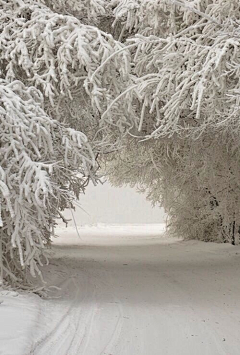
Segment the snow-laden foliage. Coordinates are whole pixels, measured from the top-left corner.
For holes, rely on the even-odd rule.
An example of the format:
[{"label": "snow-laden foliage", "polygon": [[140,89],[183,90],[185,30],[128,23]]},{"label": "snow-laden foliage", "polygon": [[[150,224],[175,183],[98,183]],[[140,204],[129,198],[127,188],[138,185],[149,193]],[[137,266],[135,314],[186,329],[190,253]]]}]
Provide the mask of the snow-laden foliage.
[{"label": "snow-laden foliage", "polygon": [[187,237],[205,240],[237,241],[240,222],[240,200],[239,196],[240,176],[239,166],[240,156],[239,146],[240,130],[239,110],[240,94],[240,45],[239,41],[240,27],[240,10],[238,1],[214,0],[159,0],[140,0],[134,1],[116,0],[113,5],[115,23],[122,23],[126,45],[132,56],[131,80],[110,103],[102,116],[102,121],[109,122],[113,125],[120,121],[123,128],[126,120],[132,124],[129,131],[132,136],[141,138],[141,142],[133,137],[125,138],[126,149],[113,156],[107,156],[107,171],[112,182],[118,184],[129,183],[147,191],[150,199],[163,205],[169,214],[169,224],[174,231]]},{"label": "snow-laden foliage", "polygon": [[238,235],[240,207],[239,200],[240,189],[239,176],[240,152],[234,148],[232,144],[225,141],[225,138],[217,137],[215,139],[211,136],[200,139],[193,145],[191,140],[181,140],[161,139],[139,143],[136,138],[125,139],[126,147],[117,154],[107,155],[104,159],[105,163],[102,167],[112,184],[119,186],[127,184],[146,194],[148,199],[154,204],[163,206],[168,214],[168,226],[170,231],[176,235],[186,238],[194,238],[206,241],[232,242],[234,236],[237,242]]},{"label": "snow-laden foliage", "polygon": [[0,195],[1,217],[0,221],[2,270],[2,276],[8,276],[13,280],[17,281],[18,273],[17,271],[29,267],[32,275],[39,273],[38,264],[41,264],[41,256],[44,245],[50,242],[50,236],[53,232],[54,223],[61,215],[61,210],[71,205],[74,195],[78,196],[81,184],[84,184],[85,177],[94,166],[94,156],[84,134],[63,125],[49,117],[43,109],[43,99],[39,92],[33,87],[26,87],[19,81],[14,81],[10,84],[1,79],[0,84],[0,178]]},{"label": "snow-laden foliage", "polygon": [[[98,67],[110,56],[115,52],[122,49],[122,45],[114,40],[112,36],[92,26],[83,24],[75,17],[52,12],[48,7],[30,0],[25,2],[25,6],[17,6],[13,10],[11,5],[1,15],[1,31],[0,38],[1,44],[0,64],[6,80],[10,81],[16,78],[35,86],[41,90],[49,103],[58,107],[63,97],[73,98],[74,91],[83,90],[83,82],[87,77],[91,78],[91,87],[87,90],[91,90],[92,102],[100,109],[99,97],[106,96],[107,86],[113,85],[115,76],[122,72],[124,76],[127,70],[127,56],[123,50],[120,57],[114,55],[111,64],[104,68],[104,76]],[[119,59],[126,62],[126,66],[119,66]],[[101,80],[101,89],[96,85]]]},{"label": "snow-laden foliage", "polygon": [[1,182],[1,199],[2,275],[15,279],[23,270],[30,269],[32,274],[37,271],[44,245],[48,240],[59,212],[70,204],[73,196],[82,191],[90,178],[95,179],[96,157],[102,162],[102,169],[114,184],[130,183],[147,192],[149,199],[164,206],[169,214],[169,224],[176,233],[191,238],[227,241],[237,238],[240,223],[239,174],[239,153],[240,53],[239,49],[240,13],[238,1],[214,0],[69,0],[0,0],[0,34],[1,138],[0,142]]},{"label": "snow-laden foliage", "polygon": [[[121,104],[121,114],[134,117],[135,122],[140,132],[144,120],[148,120],[149,116],[154,118],[154,124],[151,131],[153,137],[165,137],[176,133],[184,137],[189,136],[196,138],[204,132],[210,129],[218,133],[222,130],[239,130],[238,110],[239,90],[239,26],[238,22],[239,10],[239,1],[183,1],[157,0],[143,1],[134,2],[120,1],[114,11],[117,21],[123,21],[125,28],[138,33],[127,39],[128,49],[132,51],[132,60],[134,64],[132,79],[132,86],[127,87],[124,95],[126,106],[123,112],[122,103],[123,96],[119,97]],[[112,112],[118,111],[118,102],[117,97],[105,113],[103,117],[112,116]],[[140,102],[140,107],[136,104]]]},{"label": "snow-laden foliage", "polygon": [[[47,2],[49,1],[19,0],[8,1],[0,0],[0,100],[1,116],[0,149],[1,187],[0,192],[1,214],[1,278],[17,282],[30,270],[32,276],[40,273],[41,257],[45,243],[49,243],[57,218],[62,217],[61,210],[72,206],[72,200],[82,192],[90,179],[95,182],[97,165],[95,159],[99,152],[116,149],[107,138],[99,127],[99,106],[104,107],[108,90],[116,75],[125,76],[125,72],[119,73],[117,58],[127,63],[127,55],[122,49],[122,44],[114,40],[112,36],[91,25],[90,14],[94,17],[93,23],[98,22],[98,15],[103,15],[104,11],[99,11],[103,3],[97,0],[87,1],[81,3],[75,2],[75,7],[70,3],[65,7],[63,1]],[[95,72],[107,58],[120,49],[119,55],[113,56],[102,80],[102,71]],[[88,14],[88,20],[80,21],[82,15]],[[70,15],[67,9],[68,6],[77,16]],[[124,71],[129,70],[125,64]],[[101,80],[101,90],[98,84]]]},{"label": "snow-laden foliage", "polygon": [[61,0],[53,0],[55,1],[47,0],[41,0],[42,3],[46,5],[50,8],[59,13],[64,14],[69,14],[73,15],[78,18],[87,23],[91,22],[92,23],[97,23],[100,17],[105,16],[107,12],[106,5],[107,7],[107,0],[80,0],[82,1],[74,0],[67,0],[69,1]]}]

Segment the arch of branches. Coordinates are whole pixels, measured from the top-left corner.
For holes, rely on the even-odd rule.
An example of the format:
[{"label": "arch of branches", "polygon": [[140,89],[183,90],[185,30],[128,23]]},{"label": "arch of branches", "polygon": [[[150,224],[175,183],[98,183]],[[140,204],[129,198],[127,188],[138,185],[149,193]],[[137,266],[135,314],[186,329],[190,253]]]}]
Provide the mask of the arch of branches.
[{"label": "arch of branches", "polygon": [[200,240],[237,243],[239,236],[240,214],[240,118],[240,12],[238,0],[81,0],[10,0],[0,0],[0,259],[1,281],[19,285],[27,284],[29,274],[42,276],[39,266],[44,262],[44,247],[49,243],[58,219],[63,218],[62,210],[73,206],[73,202],[84,190],[91,179],[96,185],[99,177],[105,174],[113,185],[128,184],[147,194],[149,200],[164,207],[169,216],[168,231],[181,236]]}]

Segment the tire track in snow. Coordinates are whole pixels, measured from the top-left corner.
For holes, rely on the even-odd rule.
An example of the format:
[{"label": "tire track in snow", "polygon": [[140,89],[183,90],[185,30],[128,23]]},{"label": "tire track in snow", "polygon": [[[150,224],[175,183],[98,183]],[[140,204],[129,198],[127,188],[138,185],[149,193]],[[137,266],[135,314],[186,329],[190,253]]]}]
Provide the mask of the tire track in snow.
[{"label": "tire track in snow", "polygon": [[[93,274],[84,268],[84,273],[88,281],[88,285],[91,284],[93,290],[87,298],[90,309],[83,309],[82,314],[75,313],[74,316],[77,323],[75,334],[70,345],[68,349],[67,355],[89,355],[88,351],[89,351],[88,345],[91,343],[92,329],[95,323],[95,318],[100,305],[99,300],[98,302],[99,293],[103,292],[106,288],[111,290],[111,287],[107,284],[101,280],[102,276],[105,271],[98,263],[98,275]],[[122,311],[119,305],[118,306],[119,314],[117,322],[112,334],[111,338],[105,346],[103,351],[105,351],[114,345],[115,341],[119,340],[119,337],[122,330]],[[117,303],[115,298],[113,297],[114,302],[112,303]],[[99,270],[101,271],[99,276]],[[83,323],[83,326],[79,325]],[[101,354],[99,351],[99,355]]]},{"label": "tire track in snow", "polygon": [[[66,354],[71,355],[77,355],[79,354],[84,355],[84,350],[81,348],[85,348],[89,335],[91,332],[92,325],[95,314],[96,308],[96,297],[95,299],[96,291],[95,286],[93,291],[90,296],[86,294],[85,298],[88,302],[88,304],[94,304],[88,309],[84,308],[79,312],[75,312],[73,315],[72,320],[75,324],[75,331],[73,337],[69,346]],[[76,287],[78,287],[76,283]]]},{"label": "tire track in snow", "polygon": [[119,315],[112,335],[109,341],[103,350],[100,354],[101,355],[107,354],[111,354],[113,350],[114,346],[115,348],[116,346],[120,340],[120,337],[122,332],[124,320],[123,319],[123,315],[122,306],[120,302],[119,304],[117,300],[116,299],[116,303],[118,306]]},{"label": "tire track in snow", "polygon": [[[68,291],[68,295],[71,291],[74,295],[73,299],[68,306],[63,309],[61,303],[54,307],[53,311],[53,317],[55,317],[55,312],[58,314],[62,314],[61,316],[55,323],[49,332],[39,339],[33,346],[30,354],[37,355],[44,355],[48,354],[55,355],[66,355],[66,352],[61,353],[62,348],[60,351],[56,351],[56,348],[59,348],[59,344],[63,344],[65,349],[67,343],[71,340],[71,334],[74,334],[74,330],[71,331],[72,326],[71,317],[74,308],[78,309],[77,305],[81,304],[87,296],[87,295],[80,299],[80,290],[84,289],[83,285],[80,282],[79,287],[76,287],[75,279],[76,275],[75,276],[71,275],[75,272],[70,272],[68,267],[65,263],[64,267],[65,271],[61,270],[56,270],[52,276],[59,277],[59,273],[64,275],[64,279],[57,285],[61,287],[61,294],[66,290]],[[72,298],[67,298],[68,303]],[[51,280],[51,283],[54,283],[54,280]],[[84,285],[86,281],[84,278]],[[60,311],[57,309],[61,307]],[[70,268],[71,271],[75,271],[73,270]],[[60,264],[63,266],[63,263]],[[51,300],[52,302],[55,300]]]},{"label": "tire track in snow", "polygon": [[[74,298],[70,305],[63,310],[54,309],[59,313],[63,313],[63,314],[54,325],[49,333],[45,335],[36,342],[31,351],[31,355],[75,355],[84,354],[87,344],[91,334],[91,330],[97,307],[96,300],[96,285],[89,281],[90,277],[83,267],[79,270],[84,278],[83,282],[76,277],[67,275],[74,271],[76,274],[75,265],[64,265],[68,273],[64,276],[68,279],[64,279],[61,283],[63,286],[61,292],[68,288],[68,293],[74,291]],[[80,297],[80,290],[85,292],[84,297]],[[61,304],[56,307],[60,308]],[[90,305],[86,308],[86,304]]]},{"label": "tire track in snow", "polygon": [[[84,307],[80,313],[74,312],[72,321],[75,322],[75,334],[67,351],[64,355],[89,355],[89,344],[91,344],[91,340],[95,342],[95,338],[91,339],[93,335],[92,332],[98,310],[101,308],[99,298],[102,292],[108,290],[108,296],[112,297],[112,303],[117,305],[118,320],[117,318],[113,331],[112,329],[110,338],[104,346],[103,351],[99,350],[99,355],[107,353],[110,354],[115,346],[119,342],[123,327],[123,310],[121,302],[117,299],[113,293],[109,293],[110,290],[113,290],[111,282],[109,282],[110,278],[105,269],[99,262],[98,267],[94,269],[94,273],[84,268],[81,269],[88,282],[88,289],[91,284],[91,292],[90,291],[86,294],[88,309],[85,304]],[[74,279],[76,287],[81,287],[76,283],[77,279]],[[104,279],[109,281],[107,283],[101,280]],[[97,269],[97,274],[95,273]]]},{"label": "tire track in snow", "polygon": [[[103,265],[99,263],[98,266],[98,271],[101,270],[101,279],[99,276],[97,279],[98,285],[104,290],[108,289],[108,296],[110,296],[111,295],[112,299],[112,303],[116,305],[118,310],[118,317],[115,325],[109,340],[107,342],[103,349],[99,354],[100,355],[108,354],[112,354],[113,349],[117,347],[116,346],[120,340],[120,337],[122,333],[124,320],[123,317],[123,308],[122,304],[112,291],[114,289],[112,283],[113,282],[110,282],[112,275],[109,275]],[[108,280],[108,283],[102,281],[103,276],[104,274],[104,280]],[[82,354],[85,355],[85,353]],[[88,355],[87,352],[86,355]]]},{"label": "tire track in snow", "polygon": [[[39,355],[42,353],[42,349],[47,346],[48,343],[52,344],[51,347],[53,347],[53,345],[57,343],[57,340],[52,341],[54,340],[52,339],[57,337],[57,339],[61,337],[63,328],[68,329],[69,322],[66,323],[68,324],[65,324],[69,315],[70,312],[74,305],[74,301],[64,309],[61,313],[63,312],[63,314],[54,325],[50,332],[41,338],[34,344],[33,349],[32,349],[30,354],[36,355],[39,354]],[[65,285],[64,284],[65,288],[67,283],[67,286],[71,280],[72,282],[72,277],[69,279],[64,281]],[[61,332],[58,336],[59,330],[61,330]],[[76,293],[75,298],[76,299],[77,298],[77,294]],[[45,351],[44,355],[49,353],[47,353]]]}]

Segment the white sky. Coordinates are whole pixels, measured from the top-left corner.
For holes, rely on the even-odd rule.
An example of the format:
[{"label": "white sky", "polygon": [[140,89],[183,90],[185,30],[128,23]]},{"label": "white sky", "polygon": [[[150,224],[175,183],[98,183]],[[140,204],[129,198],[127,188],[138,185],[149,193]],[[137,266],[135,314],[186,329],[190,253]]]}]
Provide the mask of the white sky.
[{"label": "white sky", "polygon": [[[81,195],[79,203],[80,203],[82,208],[77,208],[74,214],[77,225],[93,224],[97,223],[116,224],[138,224],[159,223],[163,223],[165,220],[165,215],[163,209],[158,207],[152,207],[150,202],[146,200],[145,196],[136,192],[135,190],[129,187],[118,188],[112,187],[110,184],[106,183],[103,185],[92,186],[92,184],[87,187],[85,195]],[[68,218],[71,218],[71,212],[68,211],[63,214]],[[73,225],[73,222],[68,224]]]}]

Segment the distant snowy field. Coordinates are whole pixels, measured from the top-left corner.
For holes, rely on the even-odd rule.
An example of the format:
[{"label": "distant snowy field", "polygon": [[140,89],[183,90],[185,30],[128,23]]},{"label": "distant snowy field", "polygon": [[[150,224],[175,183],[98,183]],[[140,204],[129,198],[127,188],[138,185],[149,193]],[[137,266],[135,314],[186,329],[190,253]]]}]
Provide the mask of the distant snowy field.
[{"label": "distant snowy field", "polygon": [[167,238],[163,236],[164,231],[165,233],[166,228],[164,223],[158,224],[144,224],[142,225],[138,224],[130,225],[126,224],[122,225],[114,224],[107,224],[99,223],[92,226],[81,226],[76,228],[72,226],[66,228],[63,226],[58,227],[56,230],[56,239],[52,240],[57,244],[65,245],[74,244],[86,244],[114,244],[118,243],[123,244],[131,244],[135,243],[139,244],[143,243],[144,244],[151,239],[154,244],[157,238],[157,243],[159,243],[161,237],[161,243],[169,243],[170,241],[175,242],[177,238]]},{"label": "distant snowy field", "polygon": [[168,237],[164,232],[166,226],[162,225],[99,225],[91,227],[78,227],[79,236],[73,227],[66,229],[62,227],[57,229],[52,249],[48,251],[51,265],[43,267],[43,275],[48,284],[56,287],[52,293],[52,298],[42,299],[35,295],[5,291],[0,291],[0,355],[168,355],[239,355],[240,341],[240,284],[239,280],[240,264],[240,247],[232,245],[186,241]]}]

